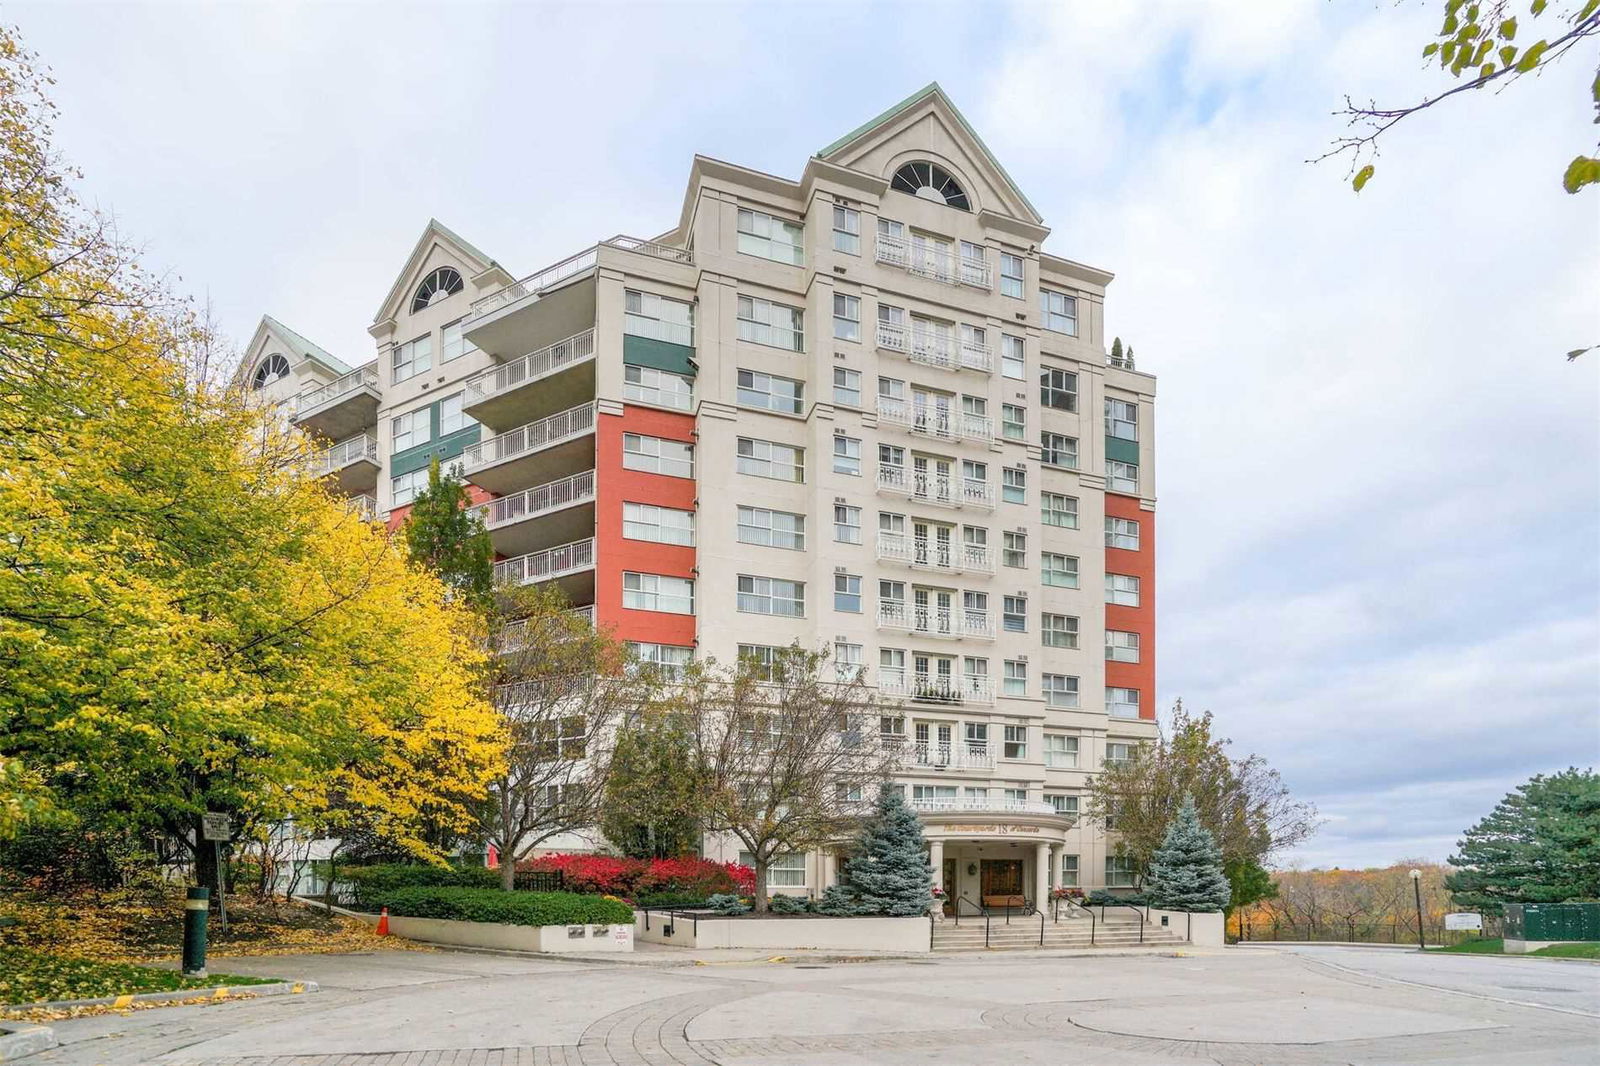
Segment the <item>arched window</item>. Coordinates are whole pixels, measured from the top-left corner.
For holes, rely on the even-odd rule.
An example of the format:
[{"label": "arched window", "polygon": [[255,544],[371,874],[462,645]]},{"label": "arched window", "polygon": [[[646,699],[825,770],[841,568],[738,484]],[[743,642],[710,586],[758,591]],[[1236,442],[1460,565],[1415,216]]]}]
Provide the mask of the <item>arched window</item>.
[{"label": "arched window", "polygon": [[924,161],[906,163],[897,170],[892,180],[891,187],[896,190],[963,210],[971,210],[966,193],[949,173],[938,165]]},{"label": "arched window", "polygon": [[411,313],[416,313],[428,307],[436,300],[440,300],[461,292],[464,287],[462,278],[458,271],[451,267],[441,267],[429,274],[420,285],[412,301]]},{"label": "arched window", "polygon": [[272,353],[260,361],[257,366],[252,379],[252,388],[258,390],[287,376],[290,370],[289,362],[282,354]]}]

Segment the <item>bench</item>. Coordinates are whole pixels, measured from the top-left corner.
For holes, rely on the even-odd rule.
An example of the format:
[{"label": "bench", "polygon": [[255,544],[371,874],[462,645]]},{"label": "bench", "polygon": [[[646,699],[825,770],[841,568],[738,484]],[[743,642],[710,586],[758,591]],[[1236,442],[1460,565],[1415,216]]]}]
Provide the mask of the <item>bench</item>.
[{"label": "bench", "polygon": [[1020,895],[986,895],[981,898],[983,905],[988,910],[1003,910],[1008,907],[1019,910],[1025,909],[1028,904],[1025,896]]}]

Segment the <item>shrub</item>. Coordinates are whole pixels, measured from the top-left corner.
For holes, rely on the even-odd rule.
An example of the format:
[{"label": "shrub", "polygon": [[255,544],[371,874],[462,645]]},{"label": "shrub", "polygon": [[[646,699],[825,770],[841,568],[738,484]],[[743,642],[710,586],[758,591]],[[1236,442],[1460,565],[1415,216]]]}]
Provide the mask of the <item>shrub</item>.
[{"label": "shrub", "polygon": [[398,916],[534,926],[580,924],[630,924],[633,919],[632,907],[616,897],[585,895],[567,892],[506,892],[498,889],[449,887],[402,887],[372,893],[371,906],[387,906],[392,915]]},{"label": "shrub", "polygon": [[716,894],[707,899],[706,905],[718,914],[723,915],[740,915],[748,912],[751,908],[741,897],[731,894]]},{"label": "shrub", "polygon": [[814,902],[811,909],[816,913],[832,916],[859,916],[875,913],[875,907],[862,901],[854,890],[844,884],[836,884],[828,887],[819,899]]},{"label": "shrub", "polygon": [[772,913],[781,914],[793,914],[806,913],[809,909],[809,901],[802,897],[778,894],[770,897],[769,902],[769,908]]},{"label": "shrub", "polygon": [[1137,892],[1121,894],[1108,891],[1104,889],[1096,889],[1090,893],[1084,902],[1094,906],[1124,904],[1143,906],[1147,903],[1147,898],[1143,892]]},{"label": "shrub", "polygon": [[661,892],[662,893],[642,893],[635,900],[636,905],[641,908],[649,907],[662,908],[672,907],[677,908],[697,908],[706,906],[706,894]]},{"label": "shrub", "polygon": [[582,893],[606,893],[632,898],[649,894],[672,893],[696,896],[701,899],[717,893],[748,893],[754,890],[754,873],[751,868],[733,863],[720,863],[695,857],[647,860],[601,855],[575,854],[552,854],[517,863],[518,874],[546,871],[560,872],[567,890]]},{"label": "shrub", "polygon": [[371,903],[378,895],[405,888],[453,888],[496,889],[500,886],[498,872],[487,868],[395,863],[364,866],[339,867],[335,872],[336,879],[353,884],[357,900],[362,904],[381,905]]}]

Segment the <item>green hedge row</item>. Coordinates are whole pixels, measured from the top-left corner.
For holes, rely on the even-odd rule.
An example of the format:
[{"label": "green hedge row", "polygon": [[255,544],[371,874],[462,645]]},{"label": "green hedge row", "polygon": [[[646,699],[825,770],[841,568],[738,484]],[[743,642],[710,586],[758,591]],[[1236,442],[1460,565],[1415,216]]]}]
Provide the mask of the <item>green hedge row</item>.
[{"label": "green hedge row", "polygon": [[497,888],[501,885],[499,872],[485,867],[445,866],[394,863],[374,865],[339,867],[336,873],[337,880],[350,882],[361,892],[389,890],[408,887],[444,887]]},{"label": "green hedge row", "polygon": [[621,900],[599,896],[562,892],[506,892],[496,889],[459,887],[404,887],[364,894],[364,903],[373,908],[387,906],[391,916],[398,916],[534,926],[581,924],[632,924],[633,909]]}]

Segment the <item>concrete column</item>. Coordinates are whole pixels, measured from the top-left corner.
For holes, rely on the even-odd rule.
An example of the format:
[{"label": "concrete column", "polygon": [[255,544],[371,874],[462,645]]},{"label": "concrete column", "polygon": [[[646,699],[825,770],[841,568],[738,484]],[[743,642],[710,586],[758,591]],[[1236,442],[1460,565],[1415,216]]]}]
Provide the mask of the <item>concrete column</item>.
[{"label": "concrete column", "polygon": [[1036,888],[1034,897],[1036,906],[1042,909],[1047,905],[1049,888],[1050,862],[1051,845],[1045,841],[1040,841],[1036,846]]},{"label": "concrete column", "polygon": [[1064,844],[1050,844],[1050,866],[1049,883],[1052,888],[1062,887],[1060,882],[1061,870],[1061,859],[1064,848]]},{"label": "concrete column", "polygon": [[819,854],[819,883],[817,891],[818,896],[828,887],[834,883],[836,858],[834,853],[830,850],[824,849]]},{"label": "concrete column", "polygon": [[936,886],[942,884],[943,854],[943,841],[938,839],[929,841],[929,860],[932,867],[933,882]]}]

